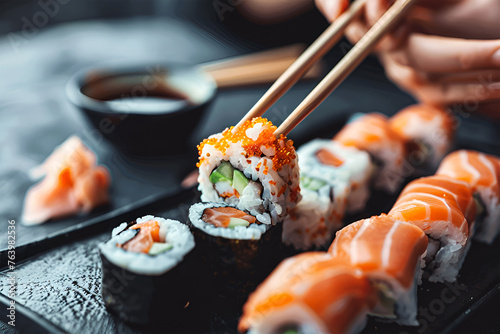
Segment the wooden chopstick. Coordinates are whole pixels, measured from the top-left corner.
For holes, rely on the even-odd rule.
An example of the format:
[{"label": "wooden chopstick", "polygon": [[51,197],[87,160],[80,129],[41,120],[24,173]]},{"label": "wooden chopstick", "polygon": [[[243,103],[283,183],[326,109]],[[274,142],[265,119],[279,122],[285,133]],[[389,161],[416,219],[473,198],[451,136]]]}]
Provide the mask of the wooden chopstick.
[{"label": "wooden chopstick", "polygon": [[367,0],[356,0],[349,8],[349,9],[336,19],[302,54],[275,82],[269,89],[250,110],[240,121],[235,127],[236,128],[246,121],[256,117],[261,116],[286,92],[302,77],[309,67],[313,64],[327,52],[332,48],[343,35],[345,29],[349,24],[360,12]]},{"label": "wooden chopstick", "polygon": [[[202,67],[215,81],[219,89],[236,87],[244,85],[253,85],[258,84],[271,83],[275,81],[298,57],[289,57],[278,59],[267,60],[257,63],[249,62],[251,63],[238,65],[234,64],[234,67],[229,66],[221,68],[206,68]],[[317,62],[307,71],[303,78],[318,78],[322,73],[323,64]]]},{"label": "wooden chopstick", "polygon": [[282,134],[286,135],[323,101],[362,61],[373,49],[378,41],[399,21],[416,0],[397,0],[371,28],[339,62],[283,122],[275,132],[277,137]]}]

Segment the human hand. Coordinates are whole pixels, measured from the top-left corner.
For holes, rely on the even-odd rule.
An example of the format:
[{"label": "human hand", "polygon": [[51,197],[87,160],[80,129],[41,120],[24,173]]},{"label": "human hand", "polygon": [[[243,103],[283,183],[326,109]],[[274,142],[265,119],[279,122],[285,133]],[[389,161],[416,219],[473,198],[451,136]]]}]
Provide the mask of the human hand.
[{"label": "human hand", "polygon": [[[478,110],[500,114],[500,38],[500,0],[420,0],[411,10],[403,22],[390,34],[383,39],[376,50],[389,78],[420,100],[427,103],[448,105],[458,103],[477,106]],[[357,42],[388,8],[392,2],[388,0],[368,0],[363,14],[346,29],[346,35],[353,43]],[[348,6],[348,0],[316,0],[317,6],[331,22]]]}]

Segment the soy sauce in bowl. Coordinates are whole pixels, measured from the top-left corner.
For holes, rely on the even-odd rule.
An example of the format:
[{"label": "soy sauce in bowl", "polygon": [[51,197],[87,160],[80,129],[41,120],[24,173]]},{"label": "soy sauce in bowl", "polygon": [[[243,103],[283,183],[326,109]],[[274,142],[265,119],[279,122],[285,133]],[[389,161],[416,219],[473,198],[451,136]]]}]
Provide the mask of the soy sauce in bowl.
[{"label": "soy sauce in bowl", "polygon": [[187,149],[192,135],[198,126],[206,109],[216,94],[216,86],[213,80],[198,68],[175,64],[164,65],[119,66],[89,69],[77,73],[68,83],[67,94],[71,102],[81,110],[92,125],[108,140],[121,151],[134,156],[165,156],[179,153]]}]

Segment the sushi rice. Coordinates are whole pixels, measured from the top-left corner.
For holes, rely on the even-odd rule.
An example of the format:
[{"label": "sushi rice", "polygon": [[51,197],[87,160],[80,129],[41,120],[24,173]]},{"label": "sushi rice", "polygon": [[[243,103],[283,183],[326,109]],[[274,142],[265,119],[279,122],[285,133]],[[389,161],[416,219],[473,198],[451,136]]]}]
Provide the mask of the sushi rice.
[{"label": "sushi rice", "polygon": [[194,238],[187,225],[183,224],[178,221],[164,218],[148,215],[136,220],[137,224],[153,220],[157,221],[160,226],[160,241],[171,244],[172,248],[167,251],[154,256],[144,253],[131,252],[117,246],[125,243],[133,238],[136,234],[134,230],[128,229],[129,224],[123,223],[113,230],[111,239],[106,242],[98,245],[102,255],[106,257],[112,264],[138,274],[149,275],[162,275],[174,267],[194,248],[195,244]]}]

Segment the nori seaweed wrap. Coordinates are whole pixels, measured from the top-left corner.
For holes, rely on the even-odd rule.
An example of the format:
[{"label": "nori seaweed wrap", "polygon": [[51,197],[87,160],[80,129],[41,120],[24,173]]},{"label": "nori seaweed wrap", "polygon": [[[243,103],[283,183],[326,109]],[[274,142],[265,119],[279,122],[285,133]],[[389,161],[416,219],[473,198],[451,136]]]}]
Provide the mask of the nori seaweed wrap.
[{"label": "nori seaweed wrap", "polygon": [[[195,245],[194,239],[187,226],[177,221],[150,216],[146,216],[130,224],[124,223],[114,229],[111,239],[99,245],[102,263],[102,296],[107,308],[113,313],[128,323],[151,326],[156,326],[160,324],[163,331],[185,329],[187,325],[194,325],[188,319],[193,316],[193,306],[189,307],[196,295],[196,285],[193,281],[193,249]],[[160,240],[151,244],[150,236]],[[147,225],[154,224],[153,228]]]}]

